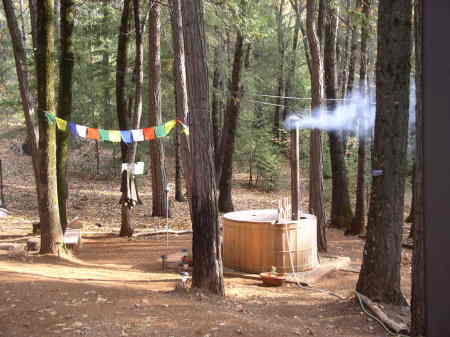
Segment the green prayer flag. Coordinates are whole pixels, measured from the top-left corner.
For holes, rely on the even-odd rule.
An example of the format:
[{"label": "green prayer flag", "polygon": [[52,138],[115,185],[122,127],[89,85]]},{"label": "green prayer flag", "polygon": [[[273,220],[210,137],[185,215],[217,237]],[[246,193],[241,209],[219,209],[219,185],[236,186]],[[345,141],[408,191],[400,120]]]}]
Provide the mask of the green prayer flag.
[{"label": "green prayer flag", "polygon": [[100,140],[105,141],[110,141],[109,130],[101,129],[99,129],[100,136]]},{"label": "green prayer flag", "polygon": [[160,125],[155,128],[156,139],[157,138],[161,138],[166,136],[167,134],[165,127],[165,125]]}]

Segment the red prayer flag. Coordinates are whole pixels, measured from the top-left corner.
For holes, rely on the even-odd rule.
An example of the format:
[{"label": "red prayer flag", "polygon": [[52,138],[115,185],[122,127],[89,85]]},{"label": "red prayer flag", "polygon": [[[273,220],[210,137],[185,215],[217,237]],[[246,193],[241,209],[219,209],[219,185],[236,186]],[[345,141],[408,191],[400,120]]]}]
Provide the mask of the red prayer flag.
[{"label": "red prayer flag", "polygon": [[144,134],[144,138],[147,140],[152,140],[156,139],[155,130],[155,128],[153,127],[148,127],[143,129]]},{"label": "red prayer flag", "polygon": [[100,134],[99,129],[95,128],[88,128],[87,134],[87,138],[92,139],[100,140]]}]

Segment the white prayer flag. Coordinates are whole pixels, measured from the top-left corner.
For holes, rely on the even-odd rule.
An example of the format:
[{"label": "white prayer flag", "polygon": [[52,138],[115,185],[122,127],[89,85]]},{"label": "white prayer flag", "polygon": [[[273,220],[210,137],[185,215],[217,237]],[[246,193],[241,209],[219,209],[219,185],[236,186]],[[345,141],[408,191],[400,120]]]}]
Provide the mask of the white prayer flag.
[{"label": "white prayer flag", "polygon": [[137,130],[131,130],[132,134],[133,142],[144,141],[144,136],[143,129],[139,129]]},{"label": "white prayer flag", "polygon": [[87,128],[86,126],[78,125],[77,123],[76,128],[78,136],[85,138],[86,138],[87,132]]}]

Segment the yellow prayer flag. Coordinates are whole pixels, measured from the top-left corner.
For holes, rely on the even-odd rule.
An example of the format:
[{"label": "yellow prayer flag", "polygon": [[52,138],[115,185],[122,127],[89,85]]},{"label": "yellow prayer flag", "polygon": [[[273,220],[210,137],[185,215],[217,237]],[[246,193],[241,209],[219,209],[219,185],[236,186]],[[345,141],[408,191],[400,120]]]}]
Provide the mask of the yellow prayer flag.
[{"label": "yellow prayer flag", "polygon": [[109,130],[109,140],[113,142],[121,142],[121,134],[119,130]]},{"label": "yellow prayer flag", "polygon": [[176,126],[176,120],[172,120],[167,122],[164,124],[165,132],[166,130],[166,135],[170,133],[172,129]]},{"label": "yellow prayer flag", "polygon": [[67,121],[62,119],[58,117],[56,117],[56,119],[57,127],[62,131],[66,131],[67,129],[68,124]]}]

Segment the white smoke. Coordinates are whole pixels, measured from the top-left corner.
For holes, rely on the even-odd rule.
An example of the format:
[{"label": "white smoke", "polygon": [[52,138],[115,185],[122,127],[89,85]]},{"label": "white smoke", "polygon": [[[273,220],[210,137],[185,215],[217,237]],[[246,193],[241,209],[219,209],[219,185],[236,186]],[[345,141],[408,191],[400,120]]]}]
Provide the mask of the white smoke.
[{"label": "white smoke", "polygon": [[[351,131],[358,135],[361,130],[364,136],[370,134],[374,126],[376,109],[375,96],[363,95],[358,91],[354,91],[343,100],[337,100],[335,108],[331,111],[327,109],[326,104],[321,108],[314,110],[310,115],[306,116],[298,112],[291,113],[284,122],[284,126],[287,130],[300,129],[318,129],[326,131]],[[411,81],[409,117],[410,128],[415,127],[415,109],[416,101],[414,81]]]}]

